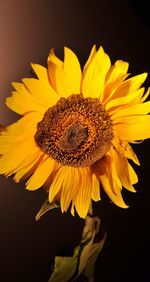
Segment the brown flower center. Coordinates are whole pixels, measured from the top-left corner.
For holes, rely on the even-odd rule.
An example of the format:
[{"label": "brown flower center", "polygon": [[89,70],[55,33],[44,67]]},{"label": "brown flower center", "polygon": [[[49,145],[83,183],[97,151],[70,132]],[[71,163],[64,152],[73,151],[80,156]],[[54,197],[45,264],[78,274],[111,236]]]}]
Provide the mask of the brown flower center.
[{"label": "brown flower center", "polygon": [[56,105],[48,109],[41,122],[38,123],[37,130],[35,137],[35,141],[40,148],[51,157],[64,165],[79,167],[80,166],[89,166],[91,165],[103,157],[110,148],[113,135],[111,120],[108,114],[97,98],[84,98],[81,93],[80,95],[73,94],[67,98],[61,98]]}]

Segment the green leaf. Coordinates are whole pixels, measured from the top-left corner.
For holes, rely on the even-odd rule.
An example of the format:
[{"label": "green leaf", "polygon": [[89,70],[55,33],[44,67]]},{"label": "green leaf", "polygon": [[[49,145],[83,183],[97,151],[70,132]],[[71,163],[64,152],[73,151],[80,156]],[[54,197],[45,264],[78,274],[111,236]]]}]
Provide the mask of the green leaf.
[{"label": "green leaf", "polygon": [[48,200],[46,200],[43,204],[41,208],[37,214],[35,218],[36,222],[37,221],[47,212],[55,208],[58,208],[59,206],[60,205],[56,203],[50,204]]}]

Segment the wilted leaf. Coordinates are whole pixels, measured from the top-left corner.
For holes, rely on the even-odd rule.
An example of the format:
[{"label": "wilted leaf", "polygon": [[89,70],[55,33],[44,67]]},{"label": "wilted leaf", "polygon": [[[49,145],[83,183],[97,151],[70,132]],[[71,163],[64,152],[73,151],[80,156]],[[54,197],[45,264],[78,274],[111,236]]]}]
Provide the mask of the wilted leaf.
[{"label": "wilted leaf", "polygon": [[93,218],[91,216],[87,216],[86,215],[84,228],[82,234],[81,242],[83,242],[92,237],[93,235],[94,229],[93,222]]},{"label": "wilted leaf", "polygon": [[99,231],[100,227],[100,219],[96,217],[94,218],[87,216],[85,221],[85,225],[83,231],[81,240],[79,245],[74,249],[74,253],[72,257],[61,257],[56,256],[55,258],[53,271],[49,280],[49,282],[60,282],[58,281],[64,282],[83,281],[79,278],[84,276],[84,281],[92,282],[94,278],[95,263],[98,256],[98,255],[102,249],[103,246],[106,238],[106,233],[104,236],[101,240],[95,243],[94,240],[96,235]]},{"label": "wilted leaf", "polygon": [[84,272],[83,272],[86,277],[87,277],[89,282],[95,281],[94,280],[94,276],[95,266],[97,258],[103,247],[107,236],[106,233],[105,233],[103,237],[98,243],[94,243],[92,244],[91,249],[90,255],[87,262]]},{"label": "wilted leaf", "polygon": [[[97,228],[97,224],[100,228],[100,219],[96,217],[94,218],[92,218],[88,216],[86,219],[85,228],[84,226],[83,235],[82,242],[84,238],[85,239],[89,241],[84,247],[81,253],[80,258],[78,273],[79,276],[84,270],[87,264],[93,247],[94,243],[93,244],[94,238],[95,236],[98,231]],[[85,234],[85,231],[89,231],[87,232]]]},{"label": "wilted leaf", "polygon": [[37,221],[47,212],[55,208],[58,208],[59,206],[60,205],[56,203],[50,204],[50,203],[47,199],[43,204],[41,208],[37,214],[35,220]]},{"label": "wilted leaf", "polygon": [[74,251],[74,253],[72,257],[62,257],[56,256],[55,259],[53,272],[48,282],[66,282],[70,280],[70,279],[74,274],[76,270],[76,266],[77,264],[80,247],[81,246],[77,246]]}]

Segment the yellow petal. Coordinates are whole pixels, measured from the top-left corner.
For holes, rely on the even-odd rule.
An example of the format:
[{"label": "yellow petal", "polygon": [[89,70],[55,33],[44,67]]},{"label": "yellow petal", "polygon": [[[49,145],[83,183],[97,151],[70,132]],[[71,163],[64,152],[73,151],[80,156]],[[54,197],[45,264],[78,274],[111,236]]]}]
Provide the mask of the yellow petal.
[{"label": "yellow petal", "polygon": [[141,102],[144,102],[148,97],[150,93],[150,86],[147,91],[143,96],[141,99]]},{"label": "yellow petal", "polygon": [[119,109],[128,107],[128,105],[132,102],[134,105],[134,101],[138,99],[139,101],[144,92],[144,88],[140,88],[140,89],[134,92],[129,95],[117,98],[111,100],[105,105],[105,109],[110,112],[108,113],[111,114],[112,114],[119,111]]},{"label": "yellow petal", "polygon": [[19,82],[12,82],[12,85],[15,90],[23,96],[26,97],[28,97],[28,94],[30,97],[30,93],[23,83]]},{"label": "yellow petal", "polygon": [[21,136],[21,139],[19,135],[18,139],[16,135],[14,139],[14,136],[6,135],[6,134],[4,135],[0,135],[0,154],[7,154],[12,151],[19,145],[20,141],[24,140],[24,135]]},{"label": "yellow petal", "polygon": [[123,140],[133,141],[134,140],[141,140],[145,139],[150,138],[150,115],[146,116],[135,116],[123,117],[117,120],[119,122],[113,125],[114,129],[119,137],[120,135]]},{"label": "yellow petal", "polygon": [[45,113],[47,109],[48,108],[41,105],[39,104],[41,103],[36,102],[30,94],[27,96],[26,97],[17,92],[12,92],[12,96],[7,98],[6,101],[6,105],[12,110],[17,113],[21,115],[24,115],[30,112],[34,111],[42,113]]},{"label": "yellow petal", "polygon": [[122,82],[122,75],[128,74],[127,73],[129,67],[129,63],[122,60],[117,60],[111,67],[106,77],[106,83],[115,82],[117,80],[119,80],[119,82]]},{"label": "yellow petal", "polygon": [[[0,159],[0,173],[5,173],[6,175],[10,175],[14,173],[21,167],[25,165],[26,160],[29,161],[36,155],[39,150],[39,149],[34,142],[34,140],[30,139],[23,142],[22,142],[19,144],[17,144],[17,147],[7,154],[3,155]],[[23,153],[20,153],[21,152]]]},{"label": "yellow petal", "polygon": [[121,193],[122,185],[117,173],[115,161],[115,157],[113,148],[111,148],[109,152],[109,161],[107,162],[107,166],[105,174],[101,175],[96,174],[98,175],[97,176],[100,181],[102,185],[104,190],[112,201],[117,205],[123,208],[127,208],[127,206],[123,201]]},{"label": "yellow petal", "polygon": [[150,113],[150,101],[148,102],[146,102],[142,104],[134,105],[130,107],[122,109],[119,109],[117,113],[117,111],[110,117],[116,122],[118,122],[119,121],[121,117],[130,116],[141,115],[145,115],[149,113]]},{"label": "yellow petal", "polygon": [[110,161],[110,156],[108,155],[106,155],[98,161],[93,164],[91,168],[92,169],[92,173],[93,172],[97,175],[102,175],[106,173],[106,170],[109,165],[111,160]]},{"label": "yellow petal", "polygon": [[43,152],[38,152],[38,153],[34,155],[32,159],[30,159],[28,163],[24,165],[18,170],[13,178],[15,182],[19,182],[20,180],[28,177],[34,173],[34,172],[38,166],[39,162],[41,161],[42,153]]},{"label": "yellow petal", "polygon": [[49,84],[48,70],[43,66],[42,66],[38,64],[31,63],[32,68],[37,76],[39,80],[40,80],[46,83],[47,84]]},{"label": "yellow petal", "polygon": [[111,200],[118,206],[122,208],[126,208],[128,207],[124,202],[120,191],[118,188],[118,193],[116,194],[113,192],[112,187],[110,181],[110,180],[107,175],[104,175],[99,177],[101,183],[103,187],[103,188]]},{"label": "yellow petal", "polygon": [[[42,161],[44,157],[44,153],[36,146],[34,146],[32,152],[25,158],[23,162],[19,164],[20,165],[15,168],[14,169],[14,170],[10,172],[11,173],[7,175],[15,174],[20,171],[24,168],[32,163],[32,165],[37,157],[37,161],[38,159],[40,163]],[[32,174],[33,174],[36,168],[36,166],[33,166],[33,170],[31,169],[28,174],[28,171],[27,174],[25,176],[26,178],[30,176]],[[30,171],[32,172],[30,175]],[[37,163],[38,165],[38,162]]]},{"label": "yellow petal", "polygon": [[132,185],[133,184],[135,184],[135,182],[133,183],[131,178],[130,175],[132,173],[129,173],[129,165],[127,159],[122,155],[118,153],[114,150],[114,160],[118,177],[120,179],[122,186],[123,186],[128,190],[132,192],[136,192],[136,191]]},{"label": "yellow petal", "polygon": [[58,95],[56,93],[50,85],[48,85],[43,81],[37,80],[39,79],[31,78],[24,78],[22,80],[25,86],[33,97],[34,97],[38,100],[40,104],[48,108],[56,104],[59,99]]},{"label": "yellow petal", "polygon": [[116,166],[116,162],[114,154],[114,151],[112,147],[109,152],[109,153],[111,157],[110,165],[109,163],[107,169],[106,174],[109,180],[110,185],[113,193],[117,195],[121,193],[120,192],[122,189],[122,184],[120,178],[118,176]]},{"label": "yellow petal", "polygon": [[82,92],[85,98],[86,97],[100,98],[101,95],[103,91],[105,82],[106,75],[110,67],[111,63],[109,57],[104,51],[102,47],[101,46],[93,58],[85,69],[83,75],[82,88]]},{"label": "yellow petal", "polygon": [[64,179],[66,176],[66,170],[65,166],[60,167],[58,170],[55,171],[54,176],[51,181],[50,187],[49,190],[49,199],[50,203],[53,202],[53,201],[55,197],[60,191],[61,190]]},{"label": "yellow petal", "polygon": [[99,179],[101,175],[107,175],[107,176],[109,180],[111,188],[112,186],[112,190],[114,193],[118,193],[118,189],[121,190],[122,186],[119,179],[118,179],[115,166],[115,162],[113,161],[113,157],[111,153],[109,153],[113,150],[111,149],[106,156],[104,156],[101,160],[97,162],[96,167],[95,164],[92,167],[93,172],[95,173],[98,179]]},{"label": "yellow petal", "polygon": [[84,72],[85,72],[91,62],[94,58],[97,52],[96,49],[96,45],[94,45],[91,50],[89,57],[84,67]]},{"label": "yellow petal", "polygon": [[80,185],[82,177],[82,168],[77,168],[75,169],[74,180],[74,184],[72,190],[72,202],[71,209],[71,213],[74,217],[75,213],[75,209],[74,211],[75,203],[76,199],[80,189]]},{"label": "yellow petal", "polygon": [[87,214],[90,207],[91,197],[92,187],[92,183],[91,174],[88,168],[82,168],[82,176],[80,185],[80,189],[75,202],[75,207],[77,212],[81,218],[85,218]]},{"label": "yellow petal", "polygon": [[37,111],[43,112],[43,108],[45,108],[45,106],[40,104],[42,103],[41,102],[30,94],[30,93],[23,83],[21,83],[13,82],[12,85],[16,91],[17,92],[13,92],[13,96],[7,98],[6,103],[13,111],[15,111],[20,114],[24,114],[24,113],[32,111],[36,111],[36,107],[37,109]]},{"label": "yellow petal", "polygon": [[116,136],[115,136],[112,142],[116,150],[125,157],[132,160],[135,164],[140,165],[139,161],[137,157],[132,148],[127,141],[123,140],[122,140]]},{"label": "yellow petal", "polygon": [[37,123],[39,119],[42,116],[38,113],[30,113],[25,116],[19,120],[15,123],[7,127],[5,131],[1,134],[0,139],[0,153],[5,155],[1,157],[0,162],[0,169],[1,173],[5,173],[6,175],[10,175],[17,172],[17,170],[30,163],[35,156],[40,150],[38,146],[36,144],[34,139],[34,135],[36,131]]},{"label": "yellow petal", "polygon": [[26,188],[29,190],[35,190],[41,187],[46,181],[53,171],[55,163],[55,161],[49,157],[46,156],[46,159],[44,159],[35,171],[34,173],[27,182],[26,184]]},{"label": "yellow petal", "polygon": [[106,101],[109,101],[114,91],[118,86],[121,83],[126,79],[129,74],[127,74],[128,69],[129,65],[128,63],[121,60],[117,60],[110,68],[107,74],[106,79],[104,91],[103,96],[103,102],[105,105]]},{"label": "yellow petal", "polygon": [[35,135],[37,128],[37,123],[43,118],[43,114],[42,114],[34,112],[26,115],[20,119],[16,122],[7,127],[6,128],[5,132],[4,130],[0,137],[0,154],[3,154],[8,153],[12,151],[22,142],[24,142],[25,145],[26,140],[30,139],[29,138],[33,139],[34,134]]},{"label": "yellow petal", "polygon": [[50,80],[53,87],[61,97],[67,97],[73,94],[79,94],[80,92],[81,75],[81,71],[80,64],[76,56],[69,48],[65,47],[64,50],[64,63],[55,56],[53,48],[50,52],[48,59],[48,71]]},{"label": "yellow petal", "polygon": [[61,197],[60,201],[61,207],[62,212],[67,211],[68,208],[71,202],[72,198],[73,190],[74,190],[75,174],[75,169],[77,168],[71,167],[67,167],[66,170],[66,176],[64,178],[63,185],[62,183]]},{"label": "yellow petal", "polygon": [[132,184],[136,184],[138,181],[138,177],[134,170],[132,166],[128,163],[128,168],[130,180]]},{"label": "yellow petal", "polygon": [[99,201],[101,199],[100,196],[100,184],[98,179],[95,174],[92,174],[92,185],[91,198],[95,201]]},{"label": "yellow petal", "polygon": [[147,73],[143,73],[139,75],[138,75],[126,80],[118,86],[116,90],[114,92],[111,98],[113,97],[114,98],[118,98],[124,96],[129,95],[133,92],[134,92],[139,89],[146,79],[147,77]]}]

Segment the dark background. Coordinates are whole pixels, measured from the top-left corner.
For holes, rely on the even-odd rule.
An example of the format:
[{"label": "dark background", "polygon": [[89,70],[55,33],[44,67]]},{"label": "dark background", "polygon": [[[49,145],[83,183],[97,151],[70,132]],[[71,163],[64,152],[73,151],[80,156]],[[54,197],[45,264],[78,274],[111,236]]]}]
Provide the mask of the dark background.
[{"label": "dark background", "polygon": [[[19,117],[5,107],[5,98],[10,95],[12,81],[18,81],[22,78],[30,76],[30,61],[45,65],[50,48],[55,47],[57,54],[63,56],[63,45],[72,48],[78,56],[83,66],[87,58],[92,45],[96,43],[98,48],[101,44],[113,62],[119,58],[130,62],[130,72],[134,75],[146,71],[150,73],[150,42],[149,17],[147,1],[122,1],[116,0],[94,1],[45,0],[41,1],[27,0],[0,0],[0,123],[6,125],[14,121]],[[5,179],[1,175],[0,180],[0,282],[46,282],[50,258],[62,247],[72,242],[77,243],[81,235],[83,221],[68,214],[61,216],[59,210],[46,214],[39,222],[35,222],[34,218],[46,197],[45,193],[40,189],[33,193],[24,189],[24,183],[16,184],[11,179]],[[111,204],[106,196],[102,193],[102,201],[94,205],[95,214],[102,218],[103,226],[108,234],[107,242],[97,262],[95,277],[96,282],[100,281],[104,282],[113,281],[123,282],[128,281],[147,281],[150,276],[149,265],[149,217],[150,213],[149,204],[150,191],[149,176],[150,144],[148,140],[134,147],[142,166],[135,168],[139,176],[139,183],[135,186],[138,192],[134,194],[124,191],[123,195],[130,208],[126,210],[121,209]]]}]

